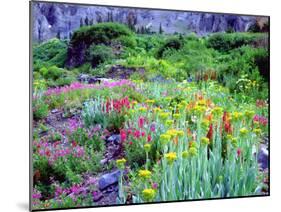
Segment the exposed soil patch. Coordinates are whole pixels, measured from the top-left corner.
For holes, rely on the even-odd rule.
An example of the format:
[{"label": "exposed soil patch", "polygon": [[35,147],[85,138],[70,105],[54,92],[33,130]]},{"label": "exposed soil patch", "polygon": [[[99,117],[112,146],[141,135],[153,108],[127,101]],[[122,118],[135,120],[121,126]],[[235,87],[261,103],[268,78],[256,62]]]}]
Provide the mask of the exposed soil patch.
[{"label": "exposed soil patch", "polygon": [[145,72],[145,69],[142,67],[134,68],[136,67],[125,67],[121,65],[114,65],[108,70],[106,74],[106,78],[123,79],[129,79],[129,78],[132,74],[136,73],[142,76],[144,76]]}]

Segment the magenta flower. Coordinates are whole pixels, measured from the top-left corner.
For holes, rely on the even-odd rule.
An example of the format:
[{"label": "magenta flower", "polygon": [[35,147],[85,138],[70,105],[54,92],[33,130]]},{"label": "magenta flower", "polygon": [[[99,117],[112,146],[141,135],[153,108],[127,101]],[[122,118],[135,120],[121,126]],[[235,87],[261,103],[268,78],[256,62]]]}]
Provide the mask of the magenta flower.
[{"label": "magenta flower", "polygon": [[58,197],[62,195],[64,191],[60,186],[57,186],[55,190],[55,197]]},{"label": "magenta flower", "polygon": [[239,147],[237,150],[237,156],[240,157],[242,152],[242,151]]},{"label": "magenta flower", "polygon": [[138,130],[137,129],[134,133],[134,137],[137,138],[139,138],[141,134],[142,133]]},{"label": "magenta flower", "polygon": [[35,199],[40,199],[42,196],[40,192],[38,190],[34,189],[33,190],[32,198]]},{"label": "magenta flower", "polygon": [[153,189],[157,189],[158,188],[158,184],[154,182],[153,184],[152,182],[152,187]]},{"label": "magenta flower", "polygon": [[138,126],[139,128],[143,128],[145,122],[145,118],[143,117],[139,117],[138,122]]},{"label": "magenta flower", "polygon": [[121,142],[125,141],[127,139],[127,135],[125,130],[123,129],[121,129],[120,132]]},{"label": "magenta flower", "polygon": [[257,122],[264,126],[266,126],[268,123],[268,119],[267,118],[263,116],[256,115],[253,117],[253,121]]},{"label": "magenta flower", "polygon": [[70,189],[71,193],[75,194],[75,195],[79,194],[81,190],[80,186],[76,185],[73,185]]},{"label": "magenta flower", "polygon": [[156,132],[154,131],[156,130],[155,123],[152,123],[150,127],[150,131],[152,132]]}]

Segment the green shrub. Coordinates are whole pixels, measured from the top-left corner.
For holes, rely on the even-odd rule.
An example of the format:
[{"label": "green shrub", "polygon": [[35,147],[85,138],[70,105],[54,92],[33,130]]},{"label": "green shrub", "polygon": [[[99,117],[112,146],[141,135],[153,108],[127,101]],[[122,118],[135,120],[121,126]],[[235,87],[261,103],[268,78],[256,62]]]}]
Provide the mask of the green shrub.
[{"label": "green shrub", "polygon": [[77,80],[76,79],[74,76],[65,76],[63,77],[62,77],[56,80],[55,83],[56,86],[62,86],[69,85],[73,82]]},{"label": "green shrub", "polygon": [[143,148],[140,148],[138,141],[133,141],[131,144],[125,143],[125,150],[126,160],[128,161],[128,165],[133,169],[136,169],[144,165],[146,161],[146,154]]},{"label": "green shrub", "polygon": [[254,42],[255,41],[263,37],[264,35],[257,33],[217,33],[212,35],[208,38],[207,45],[208,47],[213,48],[217,50],[222,52],[226,52],[228,51],[242,46],[245,45],[253,44]]},{"label": "green shrub", "polygon": [[47,117],[49,110],[49,108],[47,104],[42,100],[33,100],[33,118],[36,120],[42,119],[46,117]]},{"label": "green shrub", "polygon": [[41,156],[38,154],[33,154],[33,170],[36,171],[38,170],[39,171],[41,180],[48,180],[49,174],[51,170],[51,166],[49,165],[47,157],[43,156]]},{"label": "green shrub", "polygon": [[95,25],[89,26],[84,26],[79,29],[75,31],[70,42],[72,46],[73,45],[77,44],[75,43],[80,43],[81,41],[85,42],[85,44],[89,46],[93,43],[95,44],[99,44],[103,43],[104,44],[108,43],[113,39],[115,39],[122,36],[130,36],[133,34],[132,33],[128,27],[122,24],[114,23],[100,23]]},{"label": "green shrub", "polygon": [[167,40],[164,44],[160,46],[156,53],[156,57],[158,58],[162,58],[164,53],[167,49],[171,49],[178,50],[182,48],[184,44],[183,40],[179,37],[180,38],[171,38]]},{"label": "green shrub", "polygon": [[114,56],[112,48],[108,46],[104,45],[103,44],[99,45],[92,44],[89,48],[88,52],[89,56],[88,60],[91,62],[92,66],[93,67],[97,67],[98,65],[110,60],[114,59],[115,56]]},{"label": "green shrub", "polygon": [[71,68],[80,66],[87,62],[87,55],[88,49],[92,44],[96,44],[96,45],[100,44],[109,45],[116,39],[123,36],[127,36],[129,37],[134,35],[127,26],[121,24],[113,23],[100,23],[90,26],[84,26],[75,31],[71,39],[70,44],[68,49],[66,65],[67,67]]},{"label": "green shrub", "polygon": [[135,48],[137,45],[137,44],[136,40],[134,36],[121,36],[117,38],[116,41],[119,41],[122,45],[123,46],[131,48]]},{"label": "green shrub", "polygon": [[78,73],[88,73],[86,74],[90,73],[91,69],[91,64],[87,62],[82,65],[72,70],[73,72],[73,70],[77,70]]},{"label": "green shrub", "polygon": [[61,68],[59,68],[56,66],[52,66],[50,67],[42,67],[39,71],[39,72],[45,79],[49,79],[56,80],[58,79],[64,74],[65,70]]},{"label": "green shrub", "polygon": [[49,40],[41,44],[33,46],[33,59],[36,63],[38,66],[38,63],[48,63],[48,66],[52,66],[54,65],[59,67],[63,67],[66,60],[67,52],[67,42],[55,38],[50,40]]}]

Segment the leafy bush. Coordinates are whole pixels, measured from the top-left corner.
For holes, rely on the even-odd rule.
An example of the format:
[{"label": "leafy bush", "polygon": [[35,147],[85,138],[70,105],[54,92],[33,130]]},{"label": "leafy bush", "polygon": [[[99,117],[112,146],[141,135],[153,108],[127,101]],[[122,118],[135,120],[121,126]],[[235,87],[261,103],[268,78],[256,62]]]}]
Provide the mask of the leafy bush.
[{"label": "leafy bush", "polygon": [[144,149],[140,147],[137,143],[139,141],[135,141],[130,144],[125,143],[125,149],[126,157],[128,161],[128,164],[134,169],[136,169],[144,165],[146,161],[146,155]]},{"label": "leafy bush", "polygon": [[180,37],[178,38],[173,38],[169,39],[162,45],[161,45],[156,53],[156,57],[158,58],[162,58],[162,57],[164,53],[167,49],[173,49],[178,50],[182,48],[184,44],[182,39]]},{"label": "leafy bush", "polygon": [[242,46],[245,45],[253,44],[254,42],[255,41],[263,37],[264,35],[256,33],[218,33],[211,35],[208,39],[207,46],[215,49],[222,52],[226,52],[228,51]]},{"label": "leafy bush", "polygon": [[124,25],[116,23],[100,23],[95,25],[89,26],[84,26],[79,29],[75,31],[70,42],[71,45],[75,45],[76,43],[80,43],[81,41],[85,42],[86,45],[91,45],[92,43],[97,44],[101,44],[101,43],[105,44],[110,42],[113,39],[115,39],[121,36],[130,36],[133,34],[132,33],[128,27]]},{"label": "leafy bush", "polygon": [[42,67],[39,72],[40,72],[40,73],[45,79],[49,79],[56,80],[60,78],[63,74],[64,73],[64,69],[60,68],[59,68],[56,66],[52,66],[50,67]]},{"label": "leafy bush", "polygon": [[104,45],[103,44],[99,45],[92,44],[89,48],[88,52],[89,56],[89,58],[88,58],[92,65],[92,67],[97,67],[98,65],[107,61],[111,61],[115,57],[114,55],[111,47]]},{"label": "leafy bush", "polygon": [[33,46],[33,60],[39,62],[37,61],[44,62],[45,62],[49,64],[49,66],[53,66],[54,65],[59,67],[63,67],[66,60],[67,52],[67,42],[55,38],[38,45]]},{"label": "leafy bush", "polygon": [[46,117],[47,117],[49,110],[48,104],[46,104],[43,100],[39,99],[37,100],[33,100],[33,118],[36,120],[42,119]]},{"label": "leafy bush", "polygon": [[64,86],[69,85],[73,82],[77,80],[76,79],[74,76],[65,76],[63,77],[62,77],[56,80],[55,83],[56,86]]},{"label": "leafy bush", "polygon": [[119,37],[115,40],[118,41],[123,45],[123,46],[131,48],[135,48],[137,45],[137,43],[135,37],[131,36],[125,36],[123,35]]},{"label": "leafy bush", "polygon": [[75,31],[71,39],[70,44],[68,49],[66,65],[68,67],[77,67],[85,63],[87,58],[86,53],[88,49],[92,44],[97,44],[95,45],[102,44],[109,45],[113,40],[118,38],[122,36],[127,36],[129,37],[133,35],[129,28],[124,25],[115,23],[100,23],[95,25],[89,26],[84,26]]}]

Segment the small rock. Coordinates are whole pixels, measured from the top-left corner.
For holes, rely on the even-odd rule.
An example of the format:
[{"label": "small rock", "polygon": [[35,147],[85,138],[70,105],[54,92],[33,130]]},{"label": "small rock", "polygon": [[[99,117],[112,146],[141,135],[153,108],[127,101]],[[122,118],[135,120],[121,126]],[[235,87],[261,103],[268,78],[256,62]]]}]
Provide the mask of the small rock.
[{"label": "small rock", "polygon": [[94,83],[101,83],[101,79],[97,77],[92,76],[87,74],[81,74],[77,77],[78,81],[91,84]]},{"label": "small rock", "polygon": [[261,166],[262,169],[267,169],[268,167],[268,152],[267,148],[262,146],[258,154],[258,162]]},{"label": "small rock", "polygon": [[59,110],[58,109],[54,109],[52,110],[51,111],[52,114],[59,112]]},{"label": "small rock", "polygon": [[118,170],[115,171],[110,173],[105,174],[102,176],[100,178],[98,184],[99,182],[99,189],[102,190],[103,190],[109,186],[114,184],[117,183],[120,175],[120,171]]},{"label": "small rock", "polygon": [[111,142],[117,145],[120,143],[121,139],[121,138],[120,134],[114,134],[110,136],[107,140],[107,142]]},{"label": "small rock", "polygon": [[106,157],[104,160],[103,158],[100,162],[101,165],[103,165],[107,163],[108,161],[108,159]]},{"label": "small rock", "polygon": [[106,193],[110,193],[116,191],[116,187],[118,192],[118,186],[112,186],[114,185],[110,186],[106,189]]}]

